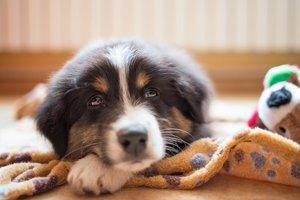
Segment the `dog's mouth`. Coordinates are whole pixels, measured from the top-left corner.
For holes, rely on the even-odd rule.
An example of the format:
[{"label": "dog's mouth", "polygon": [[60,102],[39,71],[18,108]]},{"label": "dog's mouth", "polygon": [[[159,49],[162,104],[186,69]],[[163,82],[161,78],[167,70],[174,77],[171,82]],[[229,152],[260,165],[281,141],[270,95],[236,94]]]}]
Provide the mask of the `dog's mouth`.
[{"label": "dog's mouth", "polygon": [[126,155],[125,158],[120,162],[128,162],[133,164],[136,163],[140,163],[144,161],[144,160],[151,159],[151,157],[147,154],[143,153],[142,155],[136,156],[130,156]]},{"label": "dog's mouth", "polygon": [[131,160],[133,161],[128,161],[131,162],[133,164],[140,163],[144,160],[148,159],[147,158],[143,158],[143,159],[138,158],[136,159]]},{"label": "dog's mouth", "polygon": [[133,173],[141,171],[147,168],[155,162],[158,161],[157,159],[145,158],[144,159],[123,161],[119,163],[116,164],[115,163],[113,167],[117,169],[129,172],[133,172]]},{"label": "dog's mouth", "polygon": [[121,170],[133,172],[137,172],[143,170],[148,167],[155,162],[156,162],[164,157],[164,153],[160,153],[165,151],[163,147],[159,145],[159,147],[152,146],[148,146],[145,151],[145,152],[136,156],[127,153],[123,150],[122,152],[119,152],[120,157],[117,158],[119,159],[114,159],[113,166],[115,168]]}]

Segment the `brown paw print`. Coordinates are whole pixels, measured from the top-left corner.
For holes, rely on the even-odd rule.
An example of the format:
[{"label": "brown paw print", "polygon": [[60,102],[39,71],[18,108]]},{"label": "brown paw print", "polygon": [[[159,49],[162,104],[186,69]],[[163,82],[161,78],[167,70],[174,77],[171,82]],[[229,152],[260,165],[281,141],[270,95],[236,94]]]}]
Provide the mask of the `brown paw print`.
[{"label": "brown paw print", "polygon": [[226,160],[223,165],[223,169],[227,172],[231,171],[230,170],[230,162],[227,160]]},{"label": "brown paw print", "polygon": [[299,179],[300,179],[300,162],[296,163],[297,162],[293,162],[291,166],[291,174],[294,178]]},{"label": "brown paw print", "polygon": [[239,149],[237,149],[234,154],[234,157],[237,163],[239,163],[243,161],[245,153],[243,150]]},{"label": "brown paw print", "polygon": [[194,188],[197,188],[202,186],[205,182],[206,181],[201,180],[197,182]]},{"label": "brown paw print", "polygon": [[267,177],[272,178],[276,177],[277,174],[276,173],[274,170],[268,170],[267,173]]},{"label": "brown paw print", "polygon": [[0,156],[0,160],[4,160],[7,159],[8,155],[8,153],[1,153]]},{"label": "brown paw print", "polygon": [[274,157],[271,159],[272,164],[276,165],[279,164],[280,164],[280,160],[278,158]]},{"label": "brown paw print", "polygon": [[198,153],[194,155],[190,160],[190,165],[193,167],[191,168],[198,169],[205,167],[205,166],[207,163],[207,161],[205,155],[201,153]]},{"label": "brown paw print", "polygon": [[159,173],[157,169],[154,167],[152,166],[148,168],[140,173],[140,175],[143,175],[147,177],[152,177],[158,175]]},{"label": "brown paw print", "polygon": [[170,186],[174,188],[178,186],[179,184],[180,186],[180,177],[176,176],[168,175],[163,175],[163,177]]},{"label": "brown paw print", "polygon": [[255,168],[257,169],[261,169],[265,164],[266,158],[261,154],[257,152],[252,152],[251,155],[252,160],[254,163]]},{"label": "brown paw print", "polygon": [[55,176],[49,176],[51,177],[46,177],[40,178],[33,180],[33,184],[35,189],[35,193],[40,193],[48,191],[56,186],[57,182],[58,182],[58,178]]},{"label": "brown paw print", "polygon": [[31,161],[32,159],[31,155],[28,153],[22,153],[14,155],[11,161],[11,163],[14,163],[27,162]]}]

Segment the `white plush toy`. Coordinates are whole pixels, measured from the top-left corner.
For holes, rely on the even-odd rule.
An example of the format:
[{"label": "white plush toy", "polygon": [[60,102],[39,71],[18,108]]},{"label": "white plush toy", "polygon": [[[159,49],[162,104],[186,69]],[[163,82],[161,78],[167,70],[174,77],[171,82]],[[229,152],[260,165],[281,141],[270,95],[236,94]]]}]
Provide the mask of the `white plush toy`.
[{"label": "white plush toy", "polygon": [[248,124],[251,127],[258,127],[267,129],[300,143],[300,85],[300,81],[299,77],[300,71],[299,67],[290,65],[283,65],[281,66],[275,67],[269,70],[265,78],[264,83],[265,88],[259,100],[258,105],[258,109],[253,115],[251,119],[249,119]]}]

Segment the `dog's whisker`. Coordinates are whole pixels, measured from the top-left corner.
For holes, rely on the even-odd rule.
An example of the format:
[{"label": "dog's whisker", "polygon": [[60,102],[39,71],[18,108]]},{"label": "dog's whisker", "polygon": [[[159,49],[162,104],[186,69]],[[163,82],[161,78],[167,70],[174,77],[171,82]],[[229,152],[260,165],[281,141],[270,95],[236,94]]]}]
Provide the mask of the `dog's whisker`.
[{"label": "dog's whisker", "polygon": [[171,135],[164,135],[164,138],[178,141],[183,141],[181,140],[185,141],[185,140],[179,137],[178,137]]},{"label": "dog's whisker", "polygon": [[169,137],[171,136],[164,136],[164,140],[167,142],[171,142],[174,143],[174,142],[178,143],[182,143],[187,146],[191,145],[186,141],[181,138],[171,137],[173,136]]},{"label": "dog's whisker", "polygon": [[179,146],[179,143],[182,143],[187,146],[188,144],[188,143],[180,138],[165,137],[164,140],[166,145],[169,146],[167,145],[172,145],[174,148],[174,146],[180,150],[182,150],[182,147]]},{"label": "dog's whisker", "polygon": [[167,143],[166,146],[171,145],[174,147],[174,146],[180,150],[182,150],[182,148],[178,145],[175,143]]},{"label": "dog's whisker", "polygon": [[169,140],[165,142],[167,143],[165,144],[169,145],[169,144],[173,146],[175,146],[179,148],[182,148],[179,146],[179,142],[181,141],[171,140]]},{"label": "dog's whisker", "polygon": [[167,123],[168,125],[172,125],[171,124],[170,120],[169,120],[165,118],[161,118],[157,116],[158,117],[156,117],[158,121],[160,121],[164,123]]},{"label": "dog's whisker", "polygon": [[168,146],[166,146],[166,148],[169,152],[170,151],[178,153],[179,150],[176,149],[172,147]]},{"label": "dog's whisker", "polygon": [[176,140],[168,139],[164,141],[167,143],[173,144],[178,143],[182,143],[186,144],[182,141],[180,140]]},{"label": "dog's whisker", "polygon": [[181,129],[175,128],[168,128],[160,130],[163,131],[177,131],[185,133],[189,135],[190,136],[192,136],[192,134],[187,131]]},{"label": "dog's whisker", "polygon": [[175,137],[180,139],[184,140],[184,139],[180,137],[177,135],[175,135],[179,132],[162,132],[163,136],[170,136],[175,138]]},{"label": "dog's whisker", "polygon": [[[176,137],[181,138],[176,134],[179,134],[179,132],[175,131],[171,130],[173,131],[170,130],[168,131],[162,131],[160,132],[164,135],[172,134],[175,138]],[[189,135],[193,138],[194,138],[193,135]]]},{"label": "dog's whisker", "polygon": [[187,133],[191,134],[189,132],[182,129],[177,128],[173,127],[169,127],[171,128],[166,128],[161,130],[174,130]]},{"label": "dog's whisker", "polygon": [[81,155],[82,157],[83,150],[89,147],[95,146],[100,144],[103,142],[98,142],[94,143],[85,145],[73,150],[65,155],[62,159],[64,159],[76,152],[81,151]]}]

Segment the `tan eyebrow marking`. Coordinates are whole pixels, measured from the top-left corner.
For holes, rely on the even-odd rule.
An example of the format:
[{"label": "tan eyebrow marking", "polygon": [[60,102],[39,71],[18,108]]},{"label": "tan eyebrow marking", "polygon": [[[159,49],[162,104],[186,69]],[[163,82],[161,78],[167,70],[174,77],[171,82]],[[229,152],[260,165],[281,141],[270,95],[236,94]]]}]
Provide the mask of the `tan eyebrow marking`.
[{"label": "tan eyebrow marking", "polygon": [[149,82],[150,78],[146,73],[143,72],[139,74],[136,80],[136,85],[138,88],[142,88]]},{"label": "tan eyebrow marking", "polygon": [[96,79],[93,84],[93,86],[97,89],[102,92],[107,92],[108,90],[108,84],[106,80],[102,78],[96,78]]}]

